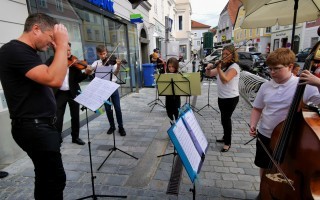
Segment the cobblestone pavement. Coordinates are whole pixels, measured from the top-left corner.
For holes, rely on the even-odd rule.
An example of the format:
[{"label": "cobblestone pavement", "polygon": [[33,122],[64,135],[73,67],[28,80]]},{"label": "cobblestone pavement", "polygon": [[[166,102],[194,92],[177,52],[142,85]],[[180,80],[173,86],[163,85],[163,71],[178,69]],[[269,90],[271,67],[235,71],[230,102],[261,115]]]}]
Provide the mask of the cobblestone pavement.
[{"label": "cobblestone pavement", "polygon": [[[166,195],[167,186],[170,178],[173,155],[158,158],[157,155],[173,152],[173,147],[166,132],[170,125],[164,108],[158,105],[150,112],[151,108],[147,104],[155,99],[155,88],[142,88],[139,93],[132,93],[122,98],[121,102],[125,128],[128,134],[122,138],[116,129],[115,140],[116,147],[120,149],[113,152],[103,165],[99,171],[97,169],[109,154],[109,150],[113,145],[113,136],[105,134],[109,127],[105,113],[89,122],[89,132],[93,166],[95,193],[97,195],[126,195],[128,199],[192,199],[192,194],[189,190],[193,185],[184,169],[178,195]],[[251,108],[241,97],[239,103],[232,117],[233,121],[233,129],[232,146],[229,152],[220,153],[222,145],[215,142],[216,138],[222,137],[222,127],[220,123],[220,114],[215,110],[218,110],[217,99],[217,90],[215,82],[211,83],[209,104],[214,107],[206,106],[208,102],[208,81],[204,80],[202,84],[202,95],[190,100],[196,108],[206,107],[199,112],[202,116],[195,114],[209,142],[209,146],[203,166],[195,183],[196,187],[196,199],[253,199],[257,196],[259,188],[259,170],[254,166],[253,162],[255,151],[255,141],[245,146],[244,143],[251,139],[248,133],[248,125]],[[87,125],[81,128],[80,136],[88,144],[81,146],[71,143],[71,137],[67,136],[64,140],[61,149],[63,157],[63,161],[67,176],[67,183],[64,193],[64,199],[68,200],[80,198],[93,194],[91,180]],[[34,175],[32,163],[27,156],[2,169],[10,173],[8,177],[0,180],[0,199],[9,199],[13,200],[26,199],[33,199]],[[139,158],[137,160],[122,152],[120,150]],[[186,97],[181,97],[183,103]],[[163,102],[165,98],[159,97]]]}]

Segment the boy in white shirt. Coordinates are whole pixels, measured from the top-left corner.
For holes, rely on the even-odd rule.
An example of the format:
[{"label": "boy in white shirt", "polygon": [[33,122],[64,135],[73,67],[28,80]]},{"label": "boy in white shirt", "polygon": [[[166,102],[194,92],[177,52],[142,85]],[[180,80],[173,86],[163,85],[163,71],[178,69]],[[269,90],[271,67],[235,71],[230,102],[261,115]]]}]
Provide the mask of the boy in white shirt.
[{"label": "boy in white shirt", "polygon": [[[99,45],[96,47],[97,55],[98,55],[100,59],[94,62],[91,66],[95,73],[95,76],[103,79],[115,82],[117,81],[117,75],[119,74],[121,65],[121,60],[116,58],[113,56],[108,56],[108,53],[107,48],[103,45]],[[120,135],[125,137],[126,133],[126,132],[123,126],[122,114],[121,109],[120,102],[120,98],[118,90],[116,90],[110,97],[115,110],[118,126]],[[113,114],[113,112],[110,105],[106,103],[105,104],[106,112],[110,126],[109,131],[108,129],[107,134],[111,134],[116,130],[115,125]]]},{"label": "boy in white shirt", "polygon": [[[300,78],[295,76],[291,73],[295,62],[295,56],[294,52],[286,48],[279,48],[271,53],[266,60],[272,79],[261,86],[254,101],[250,121],[250,127],[249,134],[254,137],[257,136],[267,148],[269,148],[272,134],[274,129],[278,124],[286,119],[293,98]],[[258,140],[256,146],[256,156],[254,162],[256,166],[260,167],[260,178],[262,175],[264,170],[268,168],[270,159]],[[320,104],[320,97],[318,89],[313,86],[307,85],[304,92],[303,101],[306,103],[310,101],[316,104]],[[258,131],[256,128],[259,121],[260,121]]]}]

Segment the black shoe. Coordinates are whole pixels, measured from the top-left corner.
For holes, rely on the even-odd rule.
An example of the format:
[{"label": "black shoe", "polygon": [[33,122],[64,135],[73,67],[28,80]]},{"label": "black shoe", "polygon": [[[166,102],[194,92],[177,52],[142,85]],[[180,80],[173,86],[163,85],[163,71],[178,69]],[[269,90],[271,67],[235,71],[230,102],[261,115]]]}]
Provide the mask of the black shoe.
[{"label": "black shoe", "polygon": [[0,178],[4,178],[8,176],[8,172],[0,171]]},{"label": "black shoe", "polygon": [[121,136],[126,136],[126,132],[124,128],[119,128],[120,137]]},{"label": "black shoe", "polygon": [[72,139],[72,143],[75,143],[79,145],[85,145],[85,142],[79,138],[75,138],[77,139]]},{"label": "black shoe", "polygon": [[224,143],[224,139],[223,138],[221,139],[216,139],[216,142],[220,143]]},{"label": "black shoe", "polygon": [[114,127],[110,127],[108,131],[107,130],[107,134],[112,134],[116,129]]},{"label": "black shoe", "polygon": [[231,145],[229,145],[227,149],[223,148],[222,147],[221,152],[228,152],[231,147]]}]

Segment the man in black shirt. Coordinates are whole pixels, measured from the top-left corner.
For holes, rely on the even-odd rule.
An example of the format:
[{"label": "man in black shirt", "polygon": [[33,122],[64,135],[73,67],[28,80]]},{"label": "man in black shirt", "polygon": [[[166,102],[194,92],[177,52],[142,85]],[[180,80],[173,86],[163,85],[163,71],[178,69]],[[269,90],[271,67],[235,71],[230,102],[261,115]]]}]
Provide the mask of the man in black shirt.
[{"label": "man in black shirt", "polygon": [[[26,152],[33,162],[35,169],[35,188],[34,193],[35,199],[63,199],[63,192],[66,180],[66,175],[63,167],[60,150],[60,135],[54,126],[56,110],[56,103],[51,87],[59,87],[61,86],[67,71],[67,52],[69,39],[67,30],[64,25],[60,24],[53,18],[45,14],[39,13],[29,15],[26,20],[23,33],[17,40],[13,40],[3,45],[0,50],[0,77],[12,121],[12,135],[17,144]],[[37,51],[46,51],[50,45],[55,47],[55,56],[52,64],[48,66],[42,63]]]}]

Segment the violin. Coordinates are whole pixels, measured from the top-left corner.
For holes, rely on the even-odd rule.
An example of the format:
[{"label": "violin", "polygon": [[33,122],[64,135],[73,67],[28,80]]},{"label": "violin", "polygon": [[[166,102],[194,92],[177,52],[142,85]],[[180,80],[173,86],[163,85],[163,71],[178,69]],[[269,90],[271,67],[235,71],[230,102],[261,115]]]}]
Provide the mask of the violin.
[{"label": "violin", "polygon": [[71,66],[75,67],[80,70],[86,69],[88,65],[88,63],[87,62],[83,60],[79,60],[76,56],[71,55],[68,59],[68,67],[72,67]]}]

